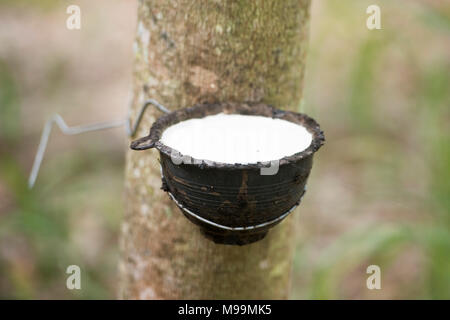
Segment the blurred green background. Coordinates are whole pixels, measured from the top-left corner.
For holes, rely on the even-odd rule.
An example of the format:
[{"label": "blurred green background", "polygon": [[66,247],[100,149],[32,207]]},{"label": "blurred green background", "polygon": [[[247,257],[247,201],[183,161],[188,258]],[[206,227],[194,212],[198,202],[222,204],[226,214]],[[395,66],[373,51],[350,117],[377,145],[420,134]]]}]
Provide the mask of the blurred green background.
[{"label": "blurred green background", "polygon": [[[339,299],[450,299],[450,2],[437,0],[339,0],[314,0],[311,13],[311,37],[305,85],[305,102],[300,109],[317,119],[326,133],[327,143],[318,156],[298,218],[297,247],[293,272],[292,298]],[[44,122],[54,112],[61,113],[70,126],[124,118],[129,103],[137,2],[123,0],[71,1],[82,8],[82,30],[66,30],[66,1],[1,1],[0,7],[0,298],[25,298],[94,299],[115,298],[118,251],[118,234],[123,207],[124,152],[127,142],[122,128],[79,136],[63,136],[54,129],[35,189],[28,191],[26,183]],[[82,268],[82,290],[67,290],[65,269],[73,263]],[[366,9],[371,3],[381,6],[382,30],[366,29]],[[373,264],[381,266],[381,290],[368,290],[366,268]]]}]

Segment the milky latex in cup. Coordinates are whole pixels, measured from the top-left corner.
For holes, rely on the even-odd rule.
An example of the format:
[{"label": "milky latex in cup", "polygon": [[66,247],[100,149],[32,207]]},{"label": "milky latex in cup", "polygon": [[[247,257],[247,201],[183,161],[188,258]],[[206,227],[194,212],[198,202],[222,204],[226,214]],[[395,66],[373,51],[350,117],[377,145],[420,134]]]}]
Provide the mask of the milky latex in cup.
[{"label": "milky latex in cup", "polygon": [[312,135],[303,126],[284,120],[261,116],[230,114],[221,113],[198,119],[190,119],[176,124],[167,128],[162,135],[161,142],[184,155],[190,156],[194,158],[230,164],[248,164],[267,161],[278,160],[284,157],[293,155],[308,148],[312,141]]}]

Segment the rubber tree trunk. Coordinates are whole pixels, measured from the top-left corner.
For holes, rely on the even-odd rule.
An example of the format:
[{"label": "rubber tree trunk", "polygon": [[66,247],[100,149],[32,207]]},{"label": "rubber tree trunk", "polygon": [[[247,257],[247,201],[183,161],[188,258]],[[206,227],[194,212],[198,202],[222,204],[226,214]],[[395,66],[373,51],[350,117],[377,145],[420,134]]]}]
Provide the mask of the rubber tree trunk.
[{"label": "rubber tree trunk", "polygon": [[[133,89],[132,114],[134,118],[145,99],[154,98],[172,110],[191,106],[200,102],[233,101],[260,101],[281,108],[297,110],[301,101],[308,32],[310,0],[194,1],[145,0],[139,2]],[[121,232],[120,286],[119,297],[125,299],[283,299],[288,297],[295,241],[293,230],[296,213],[271,230],[266,238],[256,243],[244,246],[218,245],[204,238],[197,227],[186,219],[164,191],[160,190],[161,183],[158,153],[154,150],[142,152],[128,150],[126,162],[126,209]],[[137,136],[147,135],[150,126],[161,114],[156,110],[148,110]]]}]

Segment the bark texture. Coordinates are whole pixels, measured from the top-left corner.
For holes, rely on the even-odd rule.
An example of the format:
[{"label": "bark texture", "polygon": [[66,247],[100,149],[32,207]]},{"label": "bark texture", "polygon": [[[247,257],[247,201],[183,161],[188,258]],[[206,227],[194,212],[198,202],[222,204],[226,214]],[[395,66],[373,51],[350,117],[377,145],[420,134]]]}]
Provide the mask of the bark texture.
[{"label": "bark texture", "polygon": [[[148,98],[154,98],[172,110],[191,106],[201,102],[247,101],[268,103],[283,109],[297,110],[302,97],[302,84],[306,54],[310,0],[198,1],[143,0],[139,2],[132,107],[132,115],[136,115],[142,103]],[[188,221],[162,190],[157,150],[139,152],[128,150],[126,169],[126,208],[121,233],[121,258],[119,266],[120,283],[119,298],[130,299],[281,299],[288,297],[293,254],[295,244],[293,234],[295,213],[270,231],[266,238],[256,243],[240,247],[215,244],[201,235],[197,226]],[[136,137],[147,135],[151,125],[160,114],[157,110],[148,110]]]}]

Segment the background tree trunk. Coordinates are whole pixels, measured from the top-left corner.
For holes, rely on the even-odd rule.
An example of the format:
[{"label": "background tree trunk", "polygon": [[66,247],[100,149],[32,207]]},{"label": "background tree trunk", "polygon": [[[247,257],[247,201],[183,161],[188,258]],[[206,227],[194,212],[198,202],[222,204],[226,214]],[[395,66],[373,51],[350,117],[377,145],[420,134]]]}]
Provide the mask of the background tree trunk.
[{"label": "background tree trunk", "polygon": [[[145,99],[154,98],[172,110],[191,106],[200,102],[231,101],[260,101],[282,108],[297,110],[302,97],[302,83],[306,54],[310,0],[281,0],[240,1],[144,0],[139,2],[137,37],[135,44],[135,60],[132,111],[134,117]],[[160,187],[161,181],[157,151],[135,152],[128,149],[126,171],[126,210],[121,233],[120,289],[118,297],[126,299],[282,299],[288,297],[290,279],[295,242],[293,232],[295,213],[270,231],[267,237],[261,241],[241,247],[215,244],[201,235],[197,226],[188,221]],[[152,109],[146,115],[137,136],[147,135],[150,126],[160,114]]]}]

